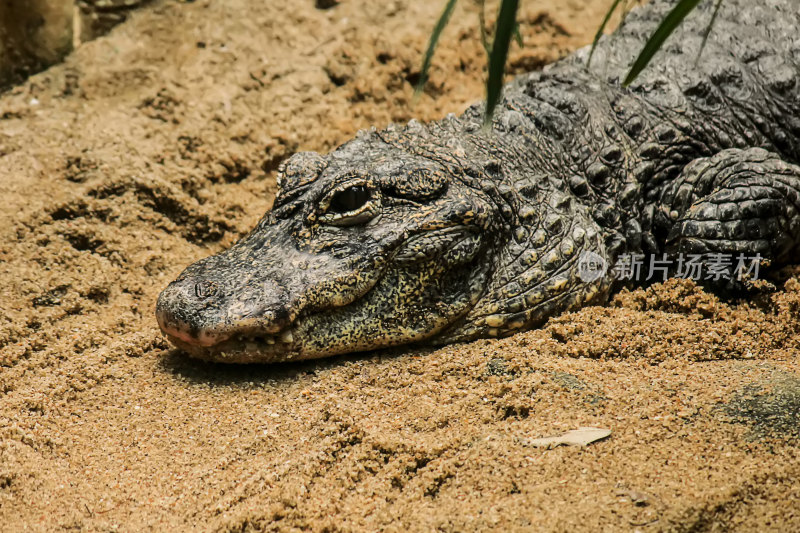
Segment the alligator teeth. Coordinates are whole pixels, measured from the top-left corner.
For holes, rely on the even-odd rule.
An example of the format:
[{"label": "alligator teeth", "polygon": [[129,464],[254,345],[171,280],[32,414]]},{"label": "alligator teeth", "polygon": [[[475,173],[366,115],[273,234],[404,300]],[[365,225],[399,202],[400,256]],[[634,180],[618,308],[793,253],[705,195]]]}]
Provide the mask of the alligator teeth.
[{"label": "alligator teeth", "polygon": [[277,336],[257,336],[253,337],[241,335],[237,337],[237,340],[242,343],[247,351],[256,351],[265,345],[274,345],[278,342],[289,344],[293,343],[294,339],[291,331],[286,331]]}]

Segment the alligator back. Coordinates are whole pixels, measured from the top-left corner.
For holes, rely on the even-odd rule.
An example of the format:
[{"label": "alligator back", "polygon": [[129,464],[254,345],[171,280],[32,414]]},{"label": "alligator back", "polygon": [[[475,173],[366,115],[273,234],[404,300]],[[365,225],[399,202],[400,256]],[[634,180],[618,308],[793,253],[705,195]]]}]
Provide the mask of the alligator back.
[{"label": "alligator back", "polygon": [[[636,81],[612,103],[623,124],[630,120],[631,111],[625,110],[628,94],[646,105],[639,112],[669,121],[685,135],[708,146],[697,146],[698,151],[713,152],[719,149],[760,145],[796,162],[800,160],[800,4],[795,0],[726,0],[722,4],[709,35],[707,31],[716,2],[702,2],[669,39]],[[601,40],[593,58],[592,72],[604,78],[611,87],[618,87],[646,39],[676,2],[655,1],[648,9],[634,10],[618,32]],[[588,46],[570,57],[561,68],[582,67],[588,58]],[[633,139],[640,138],[634,126],[630,132]],[[701,54],[700,49],[707,34],[707,40]]]},{"label": "alligator back", "polygon": [[[523,132],[522,141],[531,153],[545,152],[545,159],[558,158],[557,168],[550,171],[562,176],[564,190],[570,190],[592,211],[593,217],[606,234],[608,259],[613,262],[620,254],[633,252],[656,253],[664,251],[671,223],[662,216],[671,189],[689,163],[727,149],[763,148],[789,162],[800,162],[800,10],[795,0],[771,0],[756,3],[745,0],[724,1],[700,55],[715,2],[705,1],[682,23],[631,87],[623,88],[621,82],[649,36],[676,3],[671,1],[657,0],[631,13],[619,31],[600,40],[588,71],[589,46],[539,72],[521,76],[509,86],[496,123],[500,130]],[[466,113],[477,121],[482,111],[480,104]],[[508,121],[524,120],[527,126],[508,129]]]}]

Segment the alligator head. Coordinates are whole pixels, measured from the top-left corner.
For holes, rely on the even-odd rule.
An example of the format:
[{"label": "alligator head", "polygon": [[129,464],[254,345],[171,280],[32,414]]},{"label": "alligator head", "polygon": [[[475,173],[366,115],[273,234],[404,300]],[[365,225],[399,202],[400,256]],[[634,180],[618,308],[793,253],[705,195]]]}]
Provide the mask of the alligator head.
[{"label": "alligator head", "polygon": [[[431,135],[429,128],[413,123],[406,128],[364,133],[326,156],[300,152],[286,161],[278,175],[279,190],[273,207],[252,232],[224,252],[192,264],[159,295],[156,313],[160,327],[174,345],[198,358],[235,362],[268,362],[313,358],[391,346],[426,340],[448,342],[499,333],[490,316],[499,309],[495,300],[509,295],[492,292],[492,274],[504,270],[501,257],[520,209],[496,190],[497,177],[485,176],[486,168],[468,164],[464,146],[451,137]],[[528,263],[542,280],[549,277],[537,259]],[[539,301],[554,301],[540,286]],[[543,220],[547,210],[543,207],[535,216]],[[563,240],[554,235],[548,240],[557,244]],[[483,177],[491,187],[478,186]],[[508,282],[494,284],[508,289]],[[531,320],[518,321],[518,328]]]}]

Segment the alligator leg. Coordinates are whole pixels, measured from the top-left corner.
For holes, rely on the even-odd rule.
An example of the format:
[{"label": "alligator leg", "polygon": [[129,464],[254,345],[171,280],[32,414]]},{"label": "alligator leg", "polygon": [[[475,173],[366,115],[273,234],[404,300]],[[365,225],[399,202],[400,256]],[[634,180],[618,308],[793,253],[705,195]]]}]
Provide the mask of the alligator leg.
[{"label": "alligator leg", "polygon": [[719,259],[724,254],[734,262],[731,268],[735,268],[737,257],[759,257],[770,260],[775,266],[800,259],[800,166],[783,161],[778,155],[760,148],[724,150],[710,157],[699,159],[689,164],[680,176],[663,191],[659,209],[655,215],[654,228],[666,234],[666,251],[675,259],[695,254],[703,257],[705,261],[714,254]]}]

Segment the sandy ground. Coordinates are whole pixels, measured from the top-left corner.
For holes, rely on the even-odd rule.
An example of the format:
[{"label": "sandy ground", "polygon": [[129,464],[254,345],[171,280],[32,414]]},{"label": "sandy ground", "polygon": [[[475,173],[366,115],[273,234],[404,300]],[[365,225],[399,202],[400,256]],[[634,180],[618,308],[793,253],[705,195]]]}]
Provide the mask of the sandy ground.
[{"label": "sandy ground", "polygon": [[[542,329],[499,340],[428,350],[410,348],[292,365],[235,367],[198,363],[169,348],[153,319],[154,300],[162,287],[192,261],[227,246],[248,230],[272,202],[275,166],[298,149],[328,150],[363,127],[457,112],[482,95],[483,52],[478,43],[475,13],[460,11],[445,34],[428,90],[414,109],[409,105],[422,49],[442,1],[346,1],[328,10],[315,9],[312,1],[204,0],[188,3],[162,0],[138,12],[110,35],[83,46],[65,61],[0,97],[0,531],[163,531],[360,530],[781,531],[800,530],[800,359],[800,281],[789,272],[774,291],[745,302],[723,301],[683,281],[618,294],[610,305],[561,316]],[[514,71],[536,68],[589,41],[609,1],[525,2],[522,31],[527,47],[513,51]],[[533,448],[529,440],[588,425],[612,429],[610,438],[586,447]]]}]

